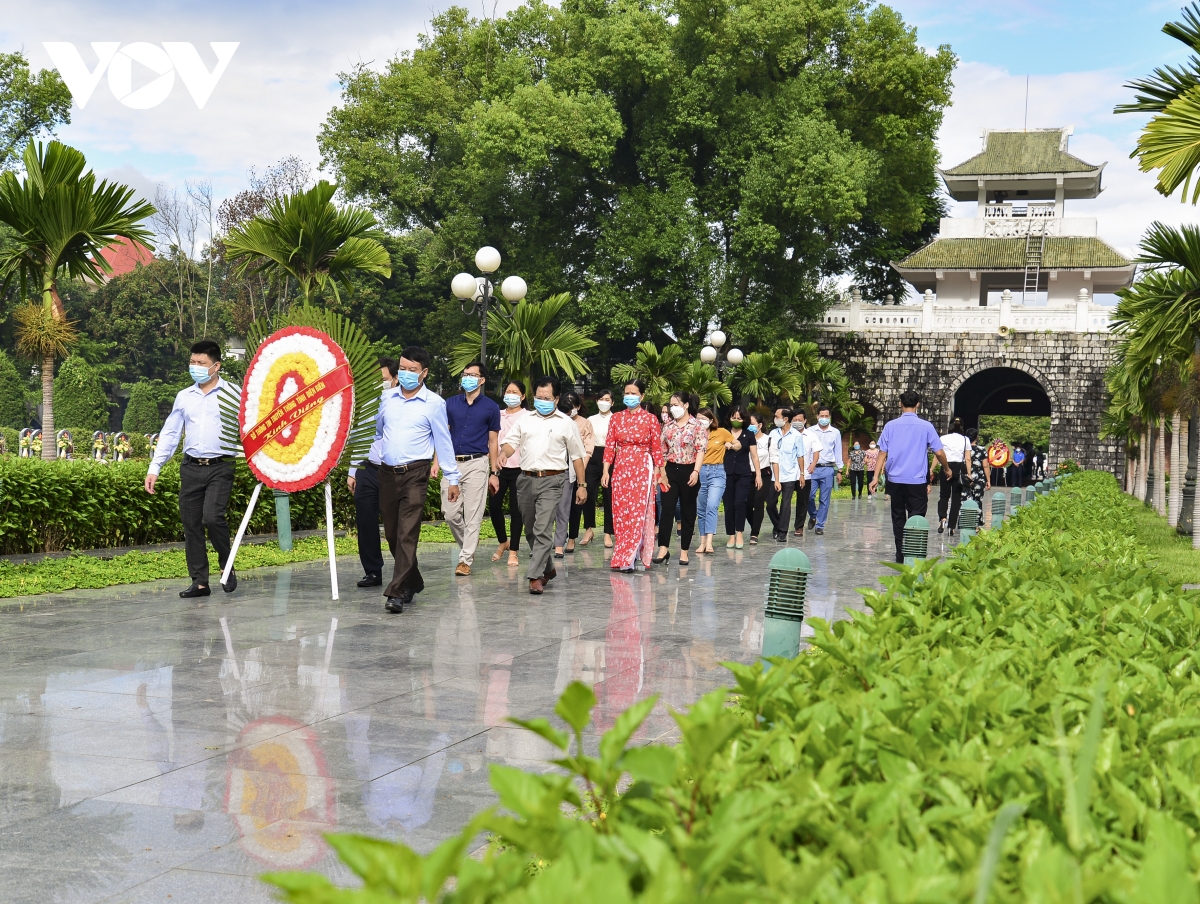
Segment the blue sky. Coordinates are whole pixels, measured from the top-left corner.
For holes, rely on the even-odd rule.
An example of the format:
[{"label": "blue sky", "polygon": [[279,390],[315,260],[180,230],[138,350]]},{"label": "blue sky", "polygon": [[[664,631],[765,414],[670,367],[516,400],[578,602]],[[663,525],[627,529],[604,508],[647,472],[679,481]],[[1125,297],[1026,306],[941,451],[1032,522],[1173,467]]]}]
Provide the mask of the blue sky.
[{"label": "blue sky", "polygon": [[[207,41],[237,41],[241,44],[204,109],[199,111],[178,79],[169,98],[153,109],[135,110],[118,103],[105,79],[59,136],[83,149],[100,173],[118,176],[152,198],[156,184],[181,187],[185,179],[210,179],[219,198],[240,189],[250,166],[264,167],[290,153],[317,163],[315,136],[327,112],[338,100],[337,74],[360,61],[379,66],[400,50],[411,48],[442,0],[423,4],[357,0],[329,3],[234,2],[113,4],[70,0],[0,0],[0,49],[24,48],[37,67],[52,66],[43,41],[73,41],[88,66],[95,64],[89,41],[192,42],[210,67],[215,60]],[[1067,213],[1099,217],[1101,235],[1128,253],[1153,218],[1177,222],[1195,219],[1192,208],[1154,194],[1152,177],[1140,174],[1128,157],[1141,123],[1136,117],[1112,115],[1112,106],[1131,96],[1121,85],[1161,64],[1183,60],[1186,49],[1160,32],[1163,23],[1178,16],[1180,3],[1061,0],[894,0],[925,46],[950,45],[962,62],[955,74],[955,96],[938,141],[946,165],[957,163],[979,150],[981,128],[1021,128],[1025,111],[1025,82],[1029,75],[1029,127],[1075,126],[1070,150],[1092,163],[1107,162],[1104,194],[1096,202],[1079,202]],[[516,2],[501,0],[500,14]]]}]

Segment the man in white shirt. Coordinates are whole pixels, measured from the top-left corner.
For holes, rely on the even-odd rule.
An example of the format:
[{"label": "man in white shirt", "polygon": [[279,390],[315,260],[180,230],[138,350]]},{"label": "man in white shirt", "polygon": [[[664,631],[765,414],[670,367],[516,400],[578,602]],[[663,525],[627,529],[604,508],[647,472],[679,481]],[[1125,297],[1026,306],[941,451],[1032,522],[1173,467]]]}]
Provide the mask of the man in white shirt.
[{"label": "man in white shirt", "polygon": [[[836,485],[840,483],[840,471],[843,466],[842,441],[840,430],[831,426],[831,410],[823,406],[818,411],[818,425],[808,428],[805,435],[806,448],[809,453],[808,471],[811,488],[808,504],[809,520],[808,525],[818,535],[823,535],[828,515],[831,495]],[[816,497],[820,494],[819,504]]]},{"label": "man in white shirt", "polygon": [[[777,426],[771,435],[773,440],[770,455],[775,494],[771,501],[773,521],[778,525],[772,536],[777,542],[787,542],[787,527],[790,521],[792,496],[798,484],[803,485],[805,478],[805,442],[799,421],[793,423],[793,412],[789,409],[777,409],[775,423],[784,422],[782,427]],[[776,501],[781,498],[783,504],[776,510]]]},{"label": "man in white shirt", "polygon": [[576,503],[581,504],[587,499],[583,461],[584,452],[578,428],[570,417],[558,411],[559,383],[555,377],[543,376],[536,381],[533,412],[517,421],[506,435],[499,455],[501,468],[513,453],[519,452],[522,472],[517,482],[518,504],[533,549],[528,574],[530,594],[542,594],[546,584],[558,574],[552,564],[554,522],[569,467],[576,473]]},{"label": "man in white shirt", "polygon": [[[379,467],[381,463],[382,440],[376,439],[370,447],[367,459],[350,467],[347,484],[354,497],[356,513],[357,545],[364,575],[356,584],[361,588],[382,586],[382,570],[384,563],[379,529],[380,521]],[[393,388],[397,385],[398,364],[394,359],[380,358],[378,362],[380,366],[383,392]]]},{"label": "man in white shirt", "polygon": [[[221,355],[219,346],[211,340],[200,340],[191,347],[189,372],[194,384],[180,391],[161,432],[144,484],[146,491],[153,495],[162,465],[174,455],[182,435],[184,439],[184,456],[180,471],[179,505],[185,541],[185,555],[192,584],[179,595],[185,599],[211,595],[210,578],[205,532],[218,555],[219,567],[223,570],[230,551],[230,539],[226,513],[233,483],[235,450],[223,445],[219,400],[223,397],[236,404],[240,398],[241,388],[220,379]],[[236,573],[232,571],[223,588],[228,594],[237,588]]]}]

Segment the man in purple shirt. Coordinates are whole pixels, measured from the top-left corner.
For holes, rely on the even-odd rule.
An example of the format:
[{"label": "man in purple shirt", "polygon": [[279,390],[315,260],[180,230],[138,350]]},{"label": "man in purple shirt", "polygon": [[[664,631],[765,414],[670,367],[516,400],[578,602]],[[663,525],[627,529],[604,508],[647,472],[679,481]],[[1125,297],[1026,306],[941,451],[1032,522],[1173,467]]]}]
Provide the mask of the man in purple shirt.
[{"label": "man in purple shirt", "polygon": [[886,493],[891,499],[891,514],[896,546],[896,562],[903,563],[903,529],[908,516],[927,514],[929,461],[928,454],[931,450],[947,470],[948,464],[938,432],[931,423],[918,417],[917,412],[920,402],[919,393],[909,389],[899,396],[903,414],[885,425],[878,442],[880,452],[870,484],[870,493],[875,493],[880,473],[886,470],[887,478]]}]

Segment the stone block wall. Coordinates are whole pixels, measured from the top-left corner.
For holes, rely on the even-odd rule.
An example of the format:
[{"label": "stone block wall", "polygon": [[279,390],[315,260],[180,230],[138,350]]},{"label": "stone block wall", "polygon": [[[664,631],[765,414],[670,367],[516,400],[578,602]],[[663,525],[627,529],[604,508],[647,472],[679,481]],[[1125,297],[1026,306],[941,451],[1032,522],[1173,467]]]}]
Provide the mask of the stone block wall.
[{"label": "stone block wall", "polygon": [[1106,399],[1104,376],[1111,363],[1116,341],[1109,333],[1051,333],[1015,332],[1005,336],[973,333],[937,334],[902,331],[851,332],[818,330],[817,341],[823,353],[842,362],[861,402],[873,405],[880,413],[878,426],[899,415],[899,393],[911,387],[922,394],[922,413],[941,427],[949,416],[954,394],[967,377],[993,366],[1020,369],[1035,377],[1050,398],[1052,410],[1049,467],[1069,458],[1086,468],[1114,471],[1121,477],[1124,457],[1117,441],[1099,438]]}]

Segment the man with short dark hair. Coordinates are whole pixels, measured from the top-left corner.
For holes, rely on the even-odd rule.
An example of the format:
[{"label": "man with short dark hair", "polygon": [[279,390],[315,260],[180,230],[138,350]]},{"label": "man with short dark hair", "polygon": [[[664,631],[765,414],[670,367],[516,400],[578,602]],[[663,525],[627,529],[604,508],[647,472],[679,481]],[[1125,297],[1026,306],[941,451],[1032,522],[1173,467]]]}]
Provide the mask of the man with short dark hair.
[{"label": "man with short dark hair", "polygon": [[535,382],[534,411],[514,423],[506,435],[499,459],[500,467],[515,453],[519,452],[522,472],[517,481],[518,501],[523,521],[532,546],[532,555],[528,574],[530,594],[542,594],[546,584],[558,574],[552,563],[554,522],[568,468],[574,468],[576,475],[575,503],[583,504],[587,497],[583,460],[584,451],[578,428],[568,414],[558,411],[559,383],[555,377],[541,376]]},{"label": "man with short dark hair", "polygon": [[[219,566],[223,571],[230,551],[230,539],[226,513],[233,483],[235,451],[223,445],[220,405],[222,394],[234,405],[240,400],[240,388],[220,378],[221,350],[212,340],[199,340],[190,349],[189,375],[194,384],[178,392],[171,412],[163,426],[144,484],[146,492],[153,494],[162,467],[174,454],[182,436],[184,440],[184,454],[180,472],[179,506],[185,541],[185,554],[192,585],[179,593],[183,599],[210,596],[210,575],[205,533],[218,555]],[[223,588],[228,594],[237,588],[237,574],[233,570]]]},{"label": "man with short dark hair", "polygon": [[[372,444],[366,459],[350,467],[347,484],[354,497],[358,551],[364,574],[357,585],[363,588],[381,586],[384,561],[380,539],[379,469],[382,441],[377,439]],[[382,379],[381,391],[386,391],[396,386],[398,363],[393,359],[382,357],[378,359]]]},{"label": "man with short dark hair", "polygon": [[455,459],[460,475],[458,499],[452,503],[448,498],[448,486],[442,485],[442,504],[445,520],[460,548],[459,559],[454,574],[469,577],[479,539],[480,529],[486,508],[489,490],[496,492],[499,488],[497,461],[500,424],[500,409],[498,404],[483,392],[488,371],[482,361],[473,361],[464,368],[460,378],[461,392],[446,399],[446,410]]},{"label": "man with short dark hair", "polygon": [[870,484],[870,492],[875,492],[880,474],[886,470],[887,479],[885,492],[891,498],[891,515],[896,548],[896,562],[903,563],[903,534],[905,522],[913,515],[927,515],[928,491],[929,451],[933,453],[945,468],[950,468],[937,431],[931,423],[918,417],[919,393],[908,389],[899,396],[903,414],[885,425],[878,441],[880,452]]},{"label": "man with short dark hair", "polygon": [[[806,450],[802,420],[793,421],[794,411],[785,408],[776,410],[776,422],[783,421],[782,426],[778,427],[779,437],[770,458],[776,498],[771,499],[772,508],[776,505],[776,499],[782,500],[780,506],[774,513],[777,526],[772,538],[779,542],[786,542],[788,527],[791,516],[791,499],[798,486],[804,486],[806,467]],[[804,513],[802,508],[798,516],[802,518]]]},{"label": "man with short dark hair", "polygon": [[809,520],[808,525],[818,535],[823,535],[829,511],[832,492],[840,480],[840,470],[843,466],[842,441],[840,430],[831,426],[831,410],[826,405],[818,409],[818,425],[808,428],[805,434],[805,443],[808,454],[808,472],[811,488],[808,503]]},{"label": "man with short dark hair", "polygon": [[424,385],[431,360],[428,351],[412,345],[402,352],[397,371],[398,387],[383,392],[377,417],[376,440],[380,441],[380,502],[387,541],[395,559],[393,576],[385,591],[385,611],[399,614],[425,586],[416,560],[422,516],[434,455],[443,463],[443,481],[448,484],[446,494],[449,501],[457,501],[459,476],[449,433],[445,402]]}]

